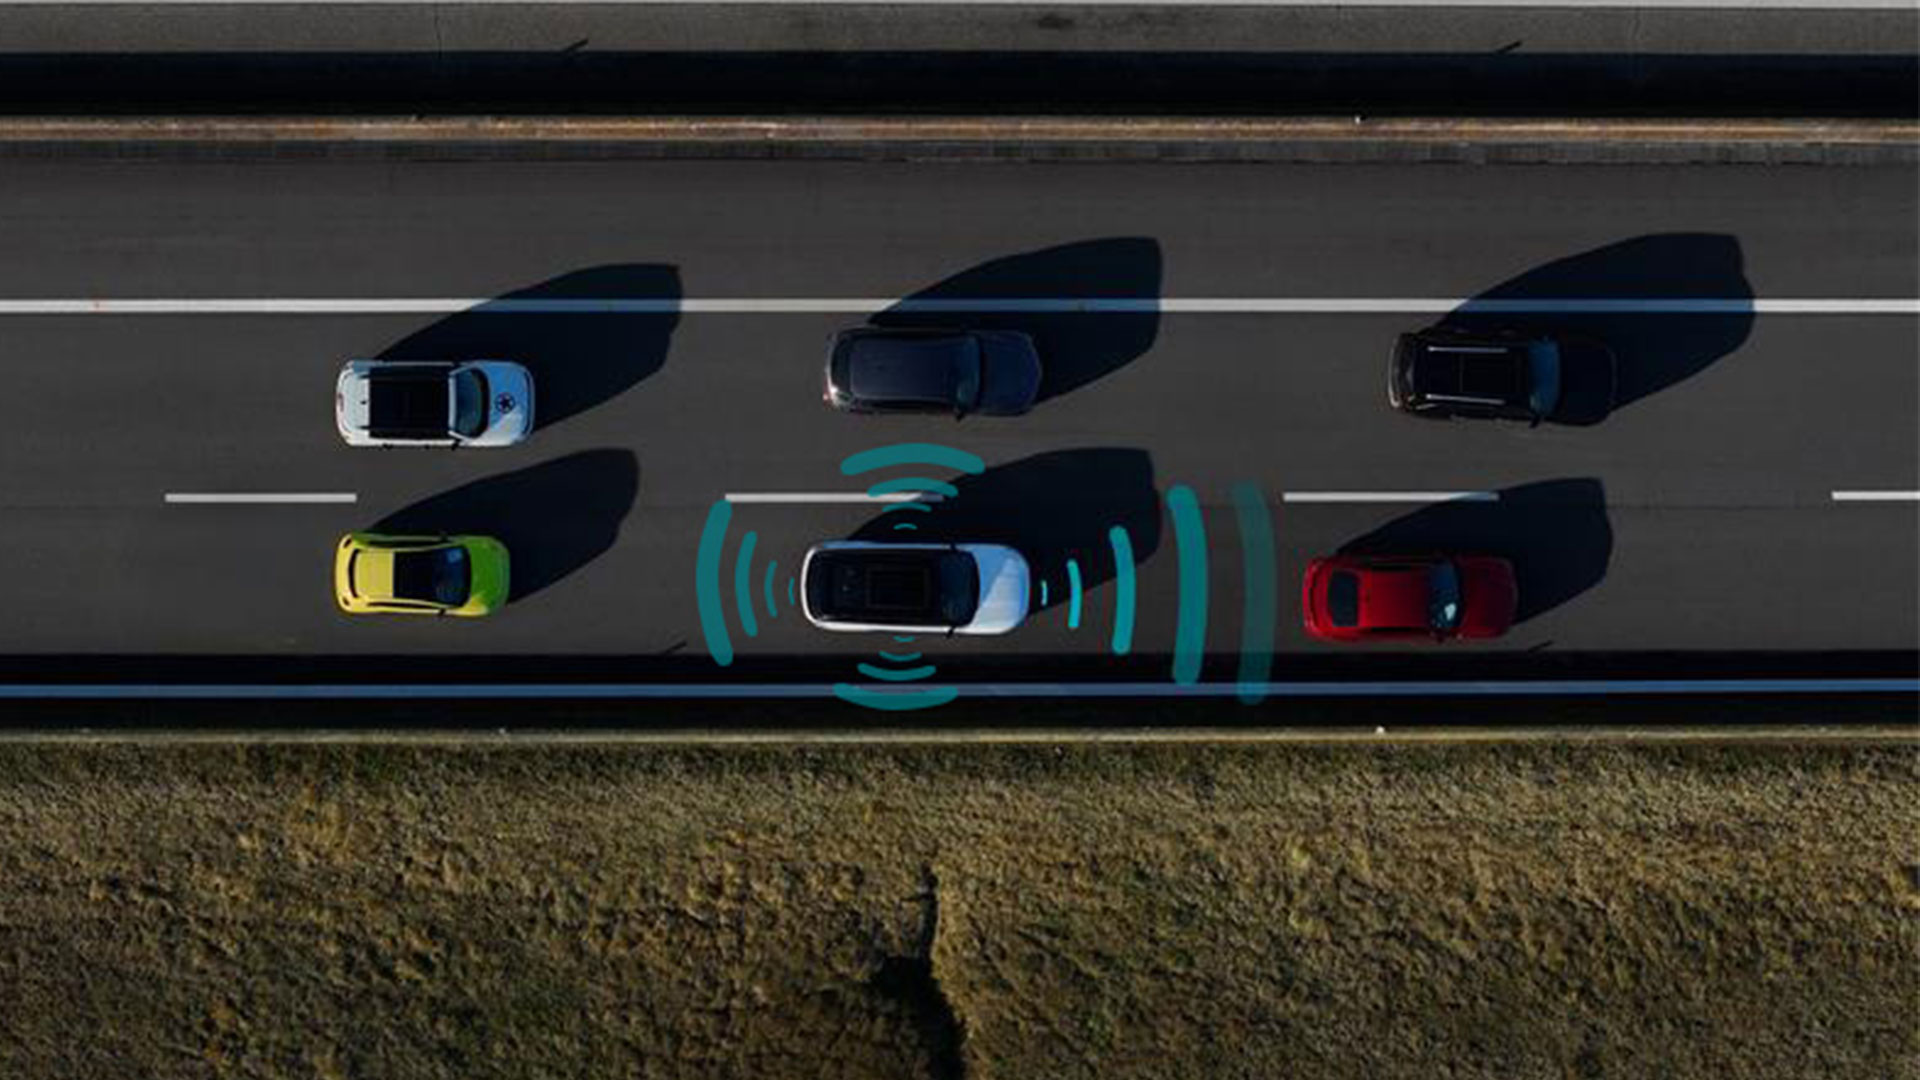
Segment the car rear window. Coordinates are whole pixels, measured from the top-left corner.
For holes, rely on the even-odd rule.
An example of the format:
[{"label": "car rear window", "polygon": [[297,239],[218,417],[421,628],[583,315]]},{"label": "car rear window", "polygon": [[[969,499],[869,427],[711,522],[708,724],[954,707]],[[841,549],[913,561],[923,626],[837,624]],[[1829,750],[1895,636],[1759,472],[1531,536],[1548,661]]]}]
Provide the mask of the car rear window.
[{"label": "car rear window", "polygon": [[1333,625],[1343,627],[1353,627],[1359,623],[1360,585],[1358,574],[1348,571],[1336,571],[1328,580],[1326,602],[1329,618]]}]

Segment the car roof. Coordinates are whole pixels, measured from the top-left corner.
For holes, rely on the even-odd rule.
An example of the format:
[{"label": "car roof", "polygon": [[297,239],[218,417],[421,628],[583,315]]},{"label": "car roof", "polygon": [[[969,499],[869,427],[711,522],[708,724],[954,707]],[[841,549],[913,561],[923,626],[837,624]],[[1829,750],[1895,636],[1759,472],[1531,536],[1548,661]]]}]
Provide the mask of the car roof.
[{"label": "car roof", "polygon": [[867,334],[854,339],[848,346],[847,390],[858,398],[869,401],[912,401],[944,404],[951,400],[953,369],[976,347],[969,336],[957,333],[915,334]]},{"label": "car roof", "polygon": [[808,567],[810,608],[822,618],[839,621],[931,625],[943,623],[938,569],[944,559],[971,558],[948,548],[903,550],[849,549],[818,551],[812,557]]},{"label": "car roof", "polygon": [[1525,345],[1501,343],[1468,343],[1421,341],[1414,355],[1414,387],[1421,395],[1509,402],[1523,400],[1526,395],[1527,354]]},{"label": "car roof", "polygon": [[369,430],[374,437],[389,438],[443,437],[448,433],[449,409],[448,373],[453,370],[451,365],[409,365],[375,368],[369,372]]},{"label": "car roof", "polygon": [[1360,627],[1367,629],[1422,629],[1427,627],[1429,616],[1429,567],[1408,563],[1382,567],[1368,567],[1360,572]]}]

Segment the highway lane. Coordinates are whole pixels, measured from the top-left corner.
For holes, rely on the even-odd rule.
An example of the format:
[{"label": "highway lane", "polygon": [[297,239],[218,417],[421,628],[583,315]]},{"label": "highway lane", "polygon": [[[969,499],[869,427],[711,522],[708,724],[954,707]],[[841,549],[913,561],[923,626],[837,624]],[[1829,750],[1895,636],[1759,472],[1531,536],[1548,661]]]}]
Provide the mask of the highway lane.
[{"label": "highway lane", "polygon": [[673,265],[684,296],[894,296],[1017,252],[1102,237],[1146,237],[1158,244],[1163,296],[1467,296],[1549,262],[1641,235],[1680,232],[1734,236],[1752,293],[1763,296],[1915,296],[1920,290],[1912,238],[1920,223],[1912,168],[1455,166],[1012,165],[790,162],[289,161],[285,162],[55,161],[23,159],[0,170],[0,297],[93,296],[498,296],[598,267]]},{"label": "highway lane", "polygon": [[[471,665],[462,656],[602,656],[629,677],[731,677],[707,660],[694,602],[693,559],[707,510],[724,492],[858,490],[836,467],[853,451],[906,438],[966,446],[991,467],[947,512],[1040,538],[1052,605],[1025,632],[1003,640],[937,644],[944,678],[1169,677],[1181,593],[1176,538],[1157,498],[1179,483],[1195,490],[1210,543],[1206,677],[1233,679],[1244,630],[1235,484],[1254,484],[1272,509],[1277,557],[1274,676],[1434,670],[1403,649],[1355,666],[1299,632],[1297,584],[1305,559],[1379,532],[1410,543],[1445,534],[1519,544],[1551,602],[1498,647],[1448,651],[1443,673],[1580,671],[1625,654],[1737,655],[1810,651],[1909,657],[1919,636],[1916,507],[1834,505],[1834,488],[1914,490],[1920,392],[1910,316],[1641,316],[1612,326],[1635,347],[1639,397],[1589,428],[1423,424],[1386,411],[1379,381],[1391,334],[1425,320],[1401,315],[1081,315],[1046,324],[1087,378],[1020,421],[875,420],[832,415],[816,402],[820,344],[848,315],[681,315],[674,317],[476,316],[10,317],[0,323],[0,364],[26,401],[3,430],[0,555],[13,568],[0,654],[450,658],[440,666],[357,664],[355,671],[481,677],[565,664]],[[1914,297],[1910,170],[1271,169],[549,165],[131,167],[104,201],[94,165],[30,167],[5,174],[5,296],[494,296],[560,277],[578,287],[672,288],[687,296],[889,296],[989,284],[1159,296],[1474,296],[1516,281],[1525,296],[1574,283],[1624,296],[1648,282],[1688,296]],[[332,433],[326,390],[342,357],[455,343],[555,341],[576,411],[511,453],[351,452]],[[411,516],[457,513],[529,532],[543,589],[479,625],[343,619],[326,594],[327,551],[338,534],[436,498]],[[746,638],[734,603],[730,543],[723,589],[740,676],[845,677],[876,643],[804,631],[784,602]],[[776,558],[776,593],[807,543],[869,524],[870,507],[739,507],[731,537],[758,533],[754,575]],[[1099,563],[1113,522],[1127,523],[1142,557],[1138,622],[1126,658],[1110,664],[1115,586]],[[1500,490],[1497,507],[1281,504],[1281,492]],[[351,507],[165,507],[167,491],[353,491]],[[1090,573],[1081,628],[1068,629],[1061,565],[1072,554]],[[675,268],[576,274],[594,266]]]}]

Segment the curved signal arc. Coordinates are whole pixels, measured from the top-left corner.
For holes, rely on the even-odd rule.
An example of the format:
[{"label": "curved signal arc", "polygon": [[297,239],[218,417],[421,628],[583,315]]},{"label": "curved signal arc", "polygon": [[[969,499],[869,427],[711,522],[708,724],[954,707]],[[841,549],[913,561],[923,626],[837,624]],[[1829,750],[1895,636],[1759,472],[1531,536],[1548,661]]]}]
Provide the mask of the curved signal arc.
[{"label": "curved signal arc", "polygon": [[1130,653],[1136,606],[1136,589],[1134,555],[1129,534],[1123,526],[1115,525],[1110,529],[1109,538],[1115,562],[1116,619],[1111,639],[1111,650],[1115,656]]},{"label": "curved signal arc", "polygon": [[751,559],[757,540],[757,533],[750,530],[743,537],[736,559],[734,579],[736,603],[743,632],[750,638],[756,637],[758,632],[750,584]]},{"label": "curved signal arc", "polygon": [[836,696],[847,702],[869,708],[890,711],[904,711],[928,708],[946,704],[958,696],[958,687],[899,688],[876,690],[838,682],[833,688]]},{"label": "curved signal arc", "polygon": [[1173,676],[1175,683],[1190,685],[1197,681],[1201,671],[1208,614],[1208,559],[1204,524],[1195,492],[1187,485],[1178,485],[1169,490],[1166,500],[1173,523],[1178,553],[1179,585]]},{"label": "curved signal arc", "polygon": [[698,617],[710,656],[718,665],[725,667],[732,663],[734,655],[722,608],[719,583],[720,566],[726,533],[731,517],[731,504],[723,499],[712,505],[703,527],[697,551],[695,574],[696,598]]},{"label": "curved signal arc", "polygon": [[896,465],[911,464],[931,464],[971,474],[984,473],[984,461],[979,456],[946,446],[926,443],[902,443],[855,453],[842,461],[841,468],[842,475],[851,476]]},{"label": "curved signal arc", "polygon": [[884,682],[912,681],[930,677],[937,671],[934,665],[924,665],[907,669],[894,669],[884,668],[862,662],[856,665],[856,670],[865,676]]},{"label": "curved signal arc", "polygon": [[944,481],[920,477],[902,477],[876,483],[868,488],[868,495],[875,498],[890,494],[905,492],[921,494],[936,494],[949,498],[957,497],[960,491],[954,484]]}]

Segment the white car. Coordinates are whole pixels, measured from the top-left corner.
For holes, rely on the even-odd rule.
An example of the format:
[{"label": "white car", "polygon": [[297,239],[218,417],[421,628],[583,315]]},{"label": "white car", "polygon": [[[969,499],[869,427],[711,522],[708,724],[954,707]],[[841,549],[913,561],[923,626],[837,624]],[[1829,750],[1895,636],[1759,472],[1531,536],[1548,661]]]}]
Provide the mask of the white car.
[{"label": "white car", "polygon": [[496,360],[452,362],[352,360],[342,368],[336,383],[336,423],[342,437],[351,446],[446,446],[501,447],[521,443],[533,429],[533,387],[531,373],[519,363]]},{"label": "white car", "polygon": [[837,541],[818,544],[809,550],[802,565],[800,588],[803,614],[813,626],[832,631],[861,632],[886,631],[978,635],[1003,634],[1018,627],[1029,608],[1030,572],[1026,559],[1011,547],[991,544],[886,543]]}]

